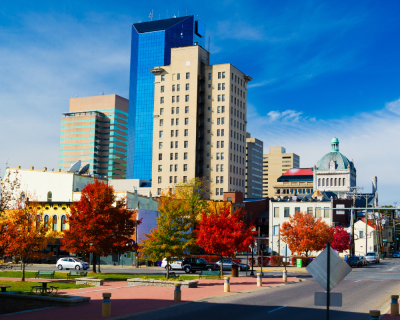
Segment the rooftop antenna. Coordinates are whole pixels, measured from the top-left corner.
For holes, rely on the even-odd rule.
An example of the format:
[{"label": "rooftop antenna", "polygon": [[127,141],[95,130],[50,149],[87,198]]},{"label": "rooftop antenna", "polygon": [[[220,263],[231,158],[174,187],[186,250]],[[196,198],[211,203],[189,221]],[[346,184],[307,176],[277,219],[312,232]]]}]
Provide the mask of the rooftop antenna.
[{"label": "rooftop antenna", "polygon": [[153,8],[149,15],[150,21],[152,21],[153,15]]}]

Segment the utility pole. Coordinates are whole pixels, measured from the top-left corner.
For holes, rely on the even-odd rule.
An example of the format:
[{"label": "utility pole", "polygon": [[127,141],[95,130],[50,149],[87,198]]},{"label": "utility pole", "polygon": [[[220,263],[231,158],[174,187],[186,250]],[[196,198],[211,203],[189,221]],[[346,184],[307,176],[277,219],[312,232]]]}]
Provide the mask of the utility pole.
[{"label": "utility pole", "polygon": [[368,243],[367,239],[368,231],[368,197],[370,196],[366,195],[366,204],[365,221],[366,225],[365,234],[365,255],[366,255],[368,251],[368,246],[367,248]]},{"label": "utility pole", "polygon": [[[351,248],[350,255],[353,256],[355,255],[355,251],[354,234],[354,217],[356,214],[352,208],[351,213]],[[348,194],[353,196],[353,207],[355,207],[355,203],[357,195],[357,191],[363,189],[363,187],[359,187],[355,186],[356,187],[350,187],[353,191],[348,193]]]},{"label": "utility pole", "polygon": [[[397,242],[396,225],[395,217],[396,215],[396,210],[391,210],[392,214],[393,228],[394,228],[393,232],[394,242],[394,251],[397,251]],[[394,202],[395,206],[396,209],[397,206],[397,202]]]},{"label": "utility pole", "polygon": [[[278,257],[280,254],[280,232],[279,230],[278,241]],[[280,224],[278,225],[279,227],[280,230]]]}]

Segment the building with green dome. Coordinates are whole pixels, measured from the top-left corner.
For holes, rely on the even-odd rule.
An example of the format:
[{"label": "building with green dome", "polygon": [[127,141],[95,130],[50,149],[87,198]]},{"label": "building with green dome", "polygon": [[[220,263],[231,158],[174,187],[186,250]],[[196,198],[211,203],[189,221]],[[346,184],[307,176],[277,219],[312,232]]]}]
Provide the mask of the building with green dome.
[{"label": "building with green dome", "polygon": [[331,191],[339,194],[350,192],[352,187],[356,186],[356,169],[353,162],[349,160],[346,156],[339,152],[339,141],[336,137],[331,140],[331,151],[323,156],[314,167],[314,190],[325,191]]}]

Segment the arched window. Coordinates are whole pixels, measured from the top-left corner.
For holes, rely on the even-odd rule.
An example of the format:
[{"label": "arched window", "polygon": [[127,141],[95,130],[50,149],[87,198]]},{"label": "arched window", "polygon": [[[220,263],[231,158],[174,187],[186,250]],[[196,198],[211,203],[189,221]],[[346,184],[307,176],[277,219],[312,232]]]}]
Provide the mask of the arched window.
[{"label": "arched window", "polygon": [[333,178],[331,178],[330,181],[330,186],[333,186]]},{"label": "arched window", "polygon": [[341,185],[345,186],[345,178],[343,178],[343,184]]},{"label": "arched window", "polygon": [[337,185],[337,178],[335,178],[334,186],[336,187]]},{"label": "arched window", "polygon": [[53,231],[57,231],[57,217],[55,214],[53,217]]},{"label": "arched window", "polygon": [[49,220],[49,216],[47,215],[45,215],[44,218],[44,227],[47,228]]},{"label": "arched window", "polygon": [[325,186],[325,180],[326,179],[322,178],[322,186]]},{"label": "arched window", "polygon": [[64,214],[61,218],[61,231],[64,231],[65,230],[66,218]]},{"label": "arched window", "polygon": [[318,181],[318,187],[322,186],[321,185],[321,178],[319,178]]},{"label": "arched window", "polygon": [[50,190],[47,194],[47,202],[52,202],[52,193]]}]

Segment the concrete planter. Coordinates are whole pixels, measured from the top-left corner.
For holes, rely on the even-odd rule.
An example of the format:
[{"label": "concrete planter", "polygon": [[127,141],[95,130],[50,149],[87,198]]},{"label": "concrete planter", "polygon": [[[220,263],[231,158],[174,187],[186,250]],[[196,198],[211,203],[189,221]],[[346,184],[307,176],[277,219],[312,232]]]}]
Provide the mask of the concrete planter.
[{"label": "concrete planter", "polygon": [[85,297],[71,296],[68,298],[62,298],[34,295],[18,294],[14,292],[6,292],[4,293],[0,293],[0,314],[5,314],[37,309],[52,307],[67,307],[80,305],[89,303],[91,297]]},{"label": "concrete planter", "polygon": [[83,278],[76,278],[75,280],[77,285],[84,285],[99,286],[103,286],[104,282],[104,279],[99,279],[96,277],[85,277]]},{"label": "concrete planter", "polygon": [[181,288],[197,288],[198,281],[197,280],[185,281],[175,281],[157,280],[147,279],[134,278],[130,279],[127,279],[128,283],[128,286],[139,286],[137,285],[146,286],[151,286],[170,287],[174,287],[176,283],[177,284],[181,284]]}]

